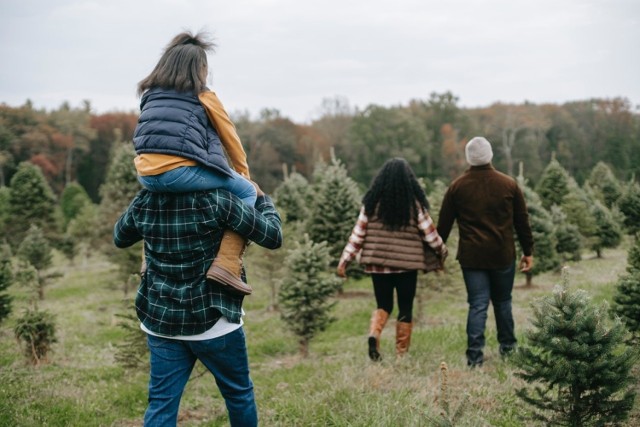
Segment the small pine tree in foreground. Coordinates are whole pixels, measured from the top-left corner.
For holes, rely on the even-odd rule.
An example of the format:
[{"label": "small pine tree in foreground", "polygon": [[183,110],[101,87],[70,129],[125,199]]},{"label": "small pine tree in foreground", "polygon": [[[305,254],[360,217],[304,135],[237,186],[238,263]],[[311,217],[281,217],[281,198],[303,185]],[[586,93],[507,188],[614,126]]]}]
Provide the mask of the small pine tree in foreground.
[{"label": "small pine tree in foreground", "polygon": [[282,319],[299,339],[300,349],[303,356],[307,356],[309,342],[317,333],[323,331],[334,320],[329,314],[335,303],[328,300],[336,292],[340,284],[340,279],[329,273],[329,251],[326,242],[315,243],[305,234],[302,242],[297,243],[296,247],[290,251],[285,260],[286,275],[281,284],[279,292],[279,297]]},{"label": "small pine tree in foreground", "polygon": [[22,316],[17,321],[14,329],[14,333],[17,339],[22,342],[24,350],[24,354],[31,364],[36,365],[47,360],[47,356],[53,343],[57,341],[55,334],[55,321],[53,315],[46,311],[41,311],[37,309],[31,310],[26,310]]},{"label": "small pine tree in foreground", "polygon": [[438,402],[441,409],[439,416],[436,417],[427,415],[427,420],[429,424],[435,427],[452,427],[457,425],[463,413],[468,406],[469,399],[469,395],[465,393],[455,410],[451,409],[449,400],[448,379],[448,368],[446,362],[441,362],[440,367],[440,382],[441,380],[440,394]]},{"label": "small pine tree in foreground", "polygon": [[635,350],[623,343],[627,332],[622,322],[618,318],[610,322],[606,303],[600,306],[593,305],[586,292],[581,290],[573,291],[566,287],[566,269],[563,286],[557,286],[552,295],[543,299],[534,305],[533,329],[525,333],[529,345],[521,347],[512,360],[522,371],[515,373],[532,386],[520,388],[516,392],[519,397],[535,408],[534,418],[550,425],[575,426],[600,425],[620,422],[626,419],[633,406],[635,393],[630,372],[637,357]]}]

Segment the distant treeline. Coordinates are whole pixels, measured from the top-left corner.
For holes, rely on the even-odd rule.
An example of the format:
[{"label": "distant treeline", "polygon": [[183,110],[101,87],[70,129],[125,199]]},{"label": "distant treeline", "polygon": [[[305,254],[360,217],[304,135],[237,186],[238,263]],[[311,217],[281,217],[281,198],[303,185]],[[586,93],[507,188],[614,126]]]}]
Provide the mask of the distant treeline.
[{"label": "distant treeline", "polygon": [[[364,187],[387,158],[401,156],[408,160],[418,175],[429,180],[440,179],[447,182],[465,169],[464,145],[472,136],[483,135],[493,143],[495,167],[513,176],[517,175],[520,161],[524,166],[524,176],[534,185],[555,152],[555,157],[578,182],[583,182],[599,160],[609,165],[618,179],[627,180],[640,175],[640,116],[626,98],[595,99],[558,104],[495,104],[480,108],[460,108],[457,97],[448,93],[434,93],[426,100],[416,99],[405,105],[390,107],[371,105],[362,110],[351,107],[346,99],[339,97],[324,99],[317,119],[308,124],[297,124],[273,109],[264,109],[256,119],[245,113],[237,113],[232,116],[247,153],[252,176],[267,191],[273,191],[283,179],[284,166],[309,178],[318,160],[328,160],[332,147],[337,158],[343,161],[354,180]],[[0,186],[8,185],[20,162],[29,161],[39,166],[55,192],[59,194],[68,182],[78,181],[94,201],[100,200],[99,189],[105,178],[106,168],[114,145],[130,143],[137,120],[137,113],[117,112],[94,115],[89,102],[74,108],[67,103],[52,111],[35,109],[28,100],[22,107],[0,106]]]}]

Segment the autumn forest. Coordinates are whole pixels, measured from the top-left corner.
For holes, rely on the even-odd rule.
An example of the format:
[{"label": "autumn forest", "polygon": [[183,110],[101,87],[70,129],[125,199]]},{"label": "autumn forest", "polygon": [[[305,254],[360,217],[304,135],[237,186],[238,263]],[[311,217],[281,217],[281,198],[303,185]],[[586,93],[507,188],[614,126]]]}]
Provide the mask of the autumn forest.
[{"label": "autumn forest", "polygon": [[[355,181],[365,187],[377,169],[388,157],[405,156],[420,177],[448,182],[465,168],[463,146],[473,136],[484,135],[494,144],[494,163],[497,168],[513,176],[517,176],[520,163],[524,168],[524,176],[534,185],[554,152],[556,158],[579,183],[599,161],[608,164],[619,180],[638,179],[640,167],[640,115],[626,98],[593,99],[557,104],[495,104],[479,108],[461,108],[457,96],[448,93],[432,93],[427,99],[415,99],[408,104],[391,107],[371,105],[361,110],[351,107],[346,99],[339,97],[323,99],[318,118],[307,124],[294,123],[274,109],[263,109],[257,118],[242,112],[230,112],[246,150],[253,178],[267,191],[272,191],[282,182],[284,170],[294,170],[308,178],[318,160],[327,160],[331,149],[344,164]],[[22,161],[28,161],[39,166],[56,194],[60,194],[67,183],[77,181],[95,202],[100,199],[99,188],[103,182],[112,149],[115,145],[130,143],[137,119],[137,112],[112,112],[95,115],[88,100],[82,106],[72,106],[67,103],[52,111],[34,109],[29,100],[17,107],[0,104],[0,186],[6,186]]]}]

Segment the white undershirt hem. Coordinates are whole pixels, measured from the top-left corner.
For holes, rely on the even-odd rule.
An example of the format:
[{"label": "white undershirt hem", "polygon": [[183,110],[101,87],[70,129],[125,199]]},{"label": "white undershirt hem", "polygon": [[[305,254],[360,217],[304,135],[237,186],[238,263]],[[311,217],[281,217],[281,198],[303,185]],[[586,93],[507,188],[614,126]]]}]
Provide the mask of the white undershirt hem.
[{"label": "white undershirt hem", "polygon": [[[171,336],[167,336],[153,332],[146,328],[142,322],[140,325],[141,329],[146,333],[153,336],[171,339],[189,341],[201,341],[208,340],[220,337],[230,333],[242,327],[243,323],[242,316],[239,323],[232,323],[227,320],[225,316],[222,316],[214,325],[213,327],[201,334],[186,336],[181,335]],[[242,314],[244,314],[243,310]]]}]

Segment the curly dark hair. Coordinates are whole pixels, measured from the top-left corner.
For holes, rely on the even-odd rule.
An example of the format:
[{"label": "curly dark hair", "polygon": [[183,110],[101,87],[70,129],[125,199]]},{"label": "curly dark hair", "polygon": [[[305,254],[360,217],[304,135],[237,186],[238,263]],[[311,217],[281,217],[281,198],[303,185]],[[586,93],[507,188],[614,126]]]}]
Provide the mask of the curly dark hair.
[{"label": "curly dark hair", "polygon": [[207,52],[214,50],[216,45],[210,39],[207,33],[199,33],[194,35],[190,32],[182,32],[173,38],[166,47],[160,59],[151,73],[138,84],[138,95],[154,87],[160,87],[166,89],[173,89],[179,92],[191,92],[197,95],[206,90],[206,82],[208,70]]},{"label": "curly dark hair", "polygon": [[411,219],[417,219],[416,201],[424,210],[429,210],[429,204],[425,194],[408,162],[402,158],[393,158],[386,161],[373,179],[370,187],[364,196],[363,203],[366,215],[370,217],[375,214],[388,229],[395,230],[410,224]]}]

